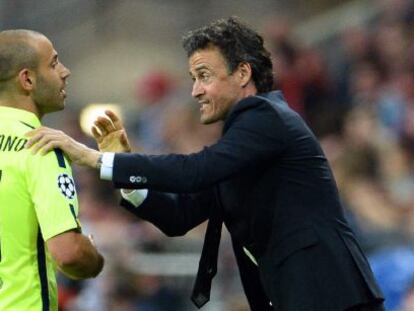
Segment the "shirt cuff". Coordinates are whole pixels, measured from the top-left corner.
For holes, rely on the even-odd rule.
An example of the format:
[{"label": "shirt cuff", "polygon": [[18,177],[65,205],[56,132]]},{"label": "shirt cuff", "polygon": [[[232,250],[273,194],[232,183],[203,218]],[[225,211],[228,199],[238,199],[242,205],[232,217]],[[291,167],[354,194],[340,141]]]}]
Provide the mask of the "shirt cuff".
[{"label": "shirt cuff", "polygon": [[112,180],[113,174],[113,165],[114,161],[115,153],[105,152],[102,157],[102,164],[100,170],[100,178],[104,180]]},{"label": "shirt cuff", "polygon": [[147,197],[148,191],[147,189],[138,189],[131,191],[127,192],[123,189],[121,189],[121,196],[126,200],[131,203],[134,207],[139,207],[146,198]]}]

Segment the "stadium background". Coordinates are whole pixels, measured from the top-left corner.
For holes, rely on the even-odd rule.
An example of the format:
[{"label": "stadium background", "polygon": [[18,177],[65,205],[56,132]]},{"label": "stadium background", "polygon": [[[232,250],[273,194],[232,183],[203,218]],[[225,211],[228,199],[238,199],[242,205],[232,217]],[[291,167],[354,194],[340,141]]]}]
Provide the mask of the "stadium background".
[{"label": "stadium background", "polygon": [[[191,81],[187,73],[187,60],[179,39],[184,32],[218,18],[237,15],[263,34],[274,58],[276,80],[275,87],[282,90],[291,106],[303,116],[318,136],[334,170],[348,217],[372,264],[374,271],[387,298],[387,310],[414,311],[414,0],[292,0],[288,1],[264,0],[176,0],[44,0],[40,1],[0,0],[0,29],[25,28],[41,31],[53,41],[63,63],[71,69],[66,110],[44,118],[47,125],[60,128],[77,139],[91,146],[96,146],[79,124],[93,115],[97,103],[111,104],[122,113],[131,140],[135,147],[151,153],[179,152],[190,153],[214,142],[220,134],[220,125],[202,126],[198,125],[198,107],[190,97]],[[183,238],[167,238],[151,225],[131,217],[117,205],[118,195],[109,183],[99,181],[95,171],[74,167],[85,233],[93,233],[98,246],[106,257],[104,272],[94,281],[74,282],[59,276],[61,309],[65,311],[178,311],[195,310],[188,302],[202,244],[205,224],[191,231]],[[228,236],[225,232],[222,240],[218,274],[213,283],[212,301],[203,309],[207,311],[248,311],[240,285]]]}]

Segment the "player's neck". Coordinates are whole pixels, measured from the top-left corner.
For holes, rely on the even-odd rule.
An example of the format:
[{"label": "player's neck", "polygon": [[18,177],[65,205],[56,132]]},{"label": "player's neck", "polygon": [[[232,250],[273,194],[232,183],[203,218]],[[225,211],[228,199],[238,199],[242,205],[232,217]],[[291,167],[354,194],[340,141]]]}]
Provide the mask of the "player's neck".
[{"label": "player's neck", "polygon": [[41,120],[41,116],[32,98],[28,96],[24,96],[19,94],[11,94],[4,92],[4,93],[0,94],[0,106],[2,106],[14,108],[28,111],[34,113]]}]

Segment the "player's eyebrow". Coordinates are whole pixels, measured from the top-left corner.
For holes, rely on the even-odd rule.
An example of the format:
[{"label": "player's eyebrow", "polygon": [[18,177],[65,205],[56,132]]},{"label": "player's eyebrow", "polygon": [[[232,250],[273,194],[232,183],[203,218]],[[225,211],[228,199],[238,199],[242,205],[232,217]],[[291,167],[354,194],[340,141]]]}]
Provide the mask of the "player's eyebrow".
[{"label": "player's eyebrow", "polygon": [[55,52],[50,63],[52,63],[50,64],[54,63],[56,60],[57,62],[58,56],[57,52]]}]

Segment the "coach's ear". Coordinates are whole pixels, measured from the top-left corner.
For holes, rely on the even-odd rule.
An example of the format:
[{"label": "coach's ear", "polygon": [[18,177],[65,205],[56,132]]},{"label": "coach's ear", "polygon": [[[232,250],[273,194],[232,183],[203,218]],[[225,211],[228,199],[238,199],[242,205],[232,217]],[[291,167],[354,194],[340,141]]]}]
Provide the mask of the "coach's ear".
[{"label": "coach's ear", "polygon": [[252,78],[252,69],[250,64],[246,62],[241,62],[238,66],[237,70],[237,74],[240,82],[240,86],[244,88],[245,87],[246,87],[251,80]]}]

